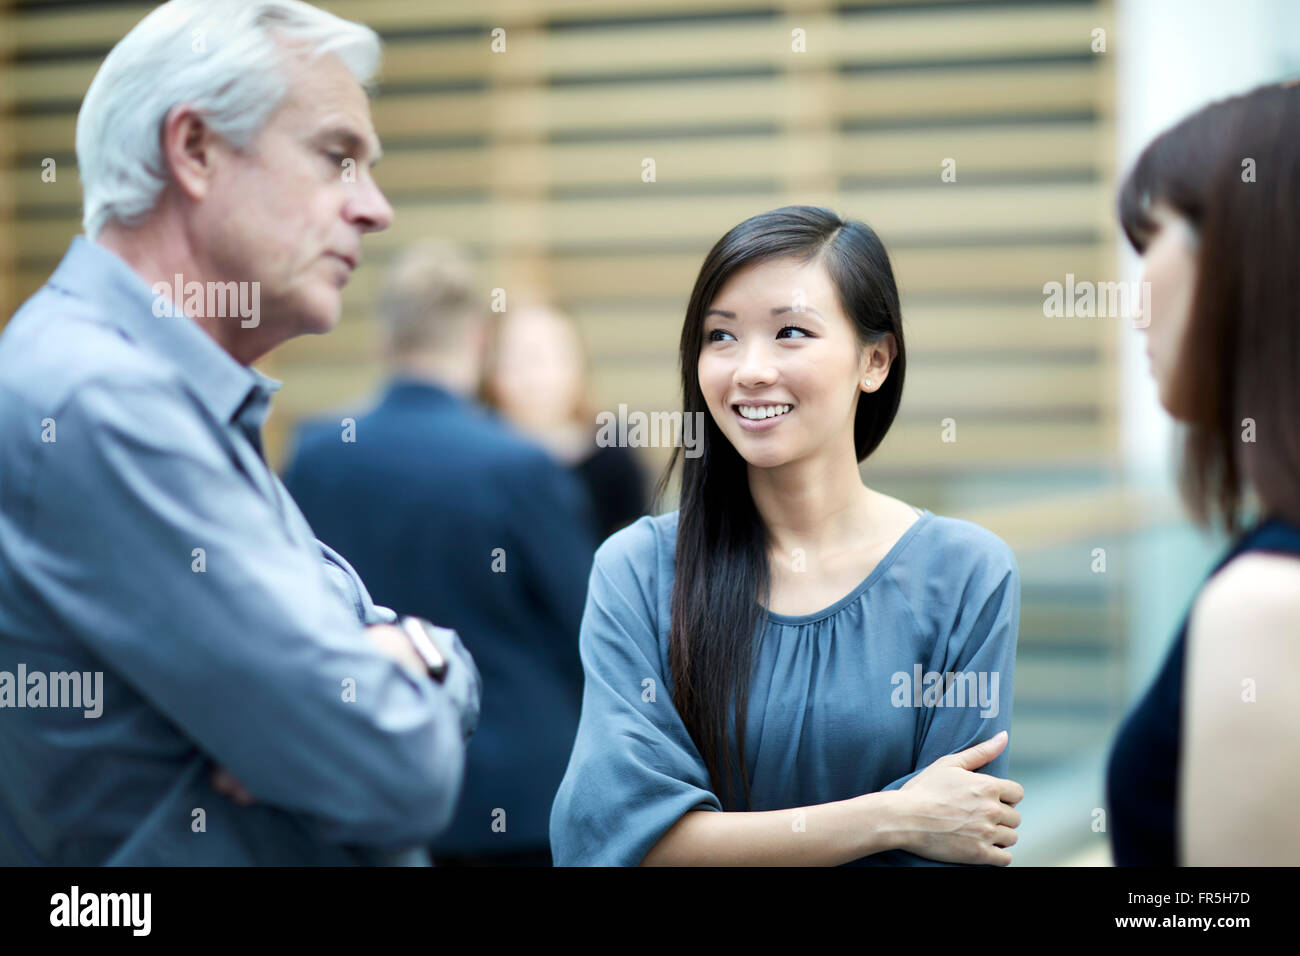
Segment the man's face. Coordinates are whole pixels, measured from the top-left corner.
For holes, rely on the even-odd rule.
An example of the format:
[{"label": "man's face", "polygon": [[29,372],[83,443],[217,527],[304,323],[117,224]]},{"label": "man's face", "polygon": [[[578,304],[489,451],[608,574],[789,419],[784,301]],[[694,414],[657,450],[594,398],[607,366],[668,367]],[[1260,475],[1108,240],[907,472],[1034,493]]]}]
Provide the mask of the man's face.
[{"label": "man's face", "polygon": [[338,58],[330,54],[308,62],[291,55],[284,61],[291,87],[248,149],[240,153],[223,144],[210,196],[200,207],[197,242],[206,250],[213,273],[225,279],[261,282],[259,326],[240,333],[281,341],[299,334],[328,332],[337,324],[341,311],[341,290],[361,258],[361,235],[389,227],[393,210],[372,178],[371,167],[380,153],[365,91]]}]

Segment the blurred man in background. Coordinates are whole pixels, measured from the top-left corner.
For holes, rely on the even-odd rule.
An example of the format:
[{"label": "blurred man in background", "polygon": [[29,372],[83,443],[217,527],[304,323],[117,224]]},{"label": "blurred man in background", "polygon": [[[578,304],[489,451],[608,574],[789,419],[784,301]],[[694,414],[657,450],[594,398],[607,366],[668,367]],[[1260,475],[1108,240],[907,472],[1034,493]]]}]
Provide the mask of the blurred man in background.
[{"label": "blurred man in background", "polygon": [[302,426],[284,479],[287,486],[322,539],[348,556],[382,603],[458,630],[483,673],[484,693],[480,724],[469,749],[464,790],[452,825],[433,845],[435,864],[550,865],[548,813],[569,757],[580,710],[583,674],[576,646],[595,543],[589,505],[575,477],[544,450],[476,405],[487,330],[486,296],[479,292],[468,261],[453,247],[429,240],[405,252],[390,270],[378,305],[391,381],[369,413],[314,421]]}]

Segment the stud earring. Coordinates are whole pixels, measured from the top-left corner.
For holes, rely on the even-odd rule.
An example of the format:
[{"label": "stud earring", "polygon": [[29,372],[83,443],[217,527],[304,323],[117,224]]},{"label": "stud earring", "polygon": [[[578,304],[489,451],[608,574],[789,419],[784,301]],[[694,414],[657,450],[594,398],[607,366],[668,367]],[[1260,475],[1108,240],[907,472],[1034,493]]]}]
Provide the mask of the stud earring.
[{"label": "stud earring", "polygon": [[870,380],[868,379],[864,379],[863,381],[864,385],[870,388],[871,384]]}]

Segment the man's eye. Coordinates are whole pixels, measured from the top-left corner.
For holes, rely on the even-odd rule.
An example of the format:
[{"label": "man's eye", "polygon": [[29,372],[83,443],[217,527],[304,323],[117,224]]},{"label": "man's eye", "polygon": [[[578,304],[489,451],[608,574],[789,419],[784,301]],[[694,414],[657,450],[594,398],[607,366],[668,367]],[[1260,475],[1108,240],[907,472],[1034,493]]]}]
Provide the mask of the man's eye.
[{"label": "man's eye", "polygon": [[784,326],[778,333],[778,337],[780,337],[780,332],[786,331],[787,329],[799,332],[804,337],[810,336],[810,333],[806,330],[799,327],[791,326]]},{"label": "man's eye", "polygon": [[348,158],[346,153],[331,151],[326,154],[334,165],[342,165],[343,161]]}]

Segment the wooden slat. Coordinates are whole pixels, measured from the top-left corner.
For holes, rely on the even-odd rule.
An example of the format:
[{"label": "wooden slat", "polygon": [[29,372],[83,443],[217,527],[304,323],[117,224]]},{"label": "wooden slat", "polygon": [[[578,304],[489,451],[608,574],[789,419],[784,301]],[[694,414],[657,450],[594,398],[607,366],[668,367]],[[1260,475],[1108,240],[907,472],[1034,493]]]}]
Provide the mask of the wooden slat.
[{"label": "wooden slat", "polygon": [[[778,197],[768,194],[687,196],[668,194],[647,183],[640,197],[502,202],[494,211],[485,200],[453,199],[435,203],[407,203],[391,228],[366,239],[366,252],[391,251],[426,235],[440,235],[461,243],[483,242],[485,234],[506,244],[532,246],[557,242],[581,242],[593,245],[689,241],[704,250],[726,230],[747,217],[780,204]],[[933,240],[937,234],[950,238],[988,241],[1000,236],[1015,238],[1069,224],[1074,228],[1109,228],[1110,211],[1105,187],[1096,183],[979,185],[937,184],[929,187],[846,191],[838,204],[850,215],[864,219],[891,244]],[[31,257],[60,255],[69,238],[69,223],[61,220],[32,220],[24,226],[24,252]]]},{"label": "wooden slat", "polygon": [[[385,0],[381,4],[371,0],[323,0],[322,6],[343,17],[363,22],[379,30],[393,30],[412,27],[446,27],[523,18],[566,20],[601,20],[640,19],[655,17],[718,15],[751,11],[758,5],[751,0],[618,0],[617,4],[606,0],[477,0],[471,5],[458,0]],[[919,9],[932,4],[949,4],[951,0],[911,0]],[[788,0],[783,6],[795,10],[807,4],[803,0]],[[867,0],[868,5],[887,5],[897,0]],[[972,0],[956,0],[963,4]]]},{"label": "wooden slat", "polygon": [[[858,123],[964,117],[1083,113],[1098,108],[1098,99],[1093,78],[1100,68],[1094,63],[1052,63],[1020,66],[890,72],[846,75],[834,86],[828,107],[834,117]],[[512,97],[504,124],[524,134],[540,130],[555,133],[578,133],[650,127],[712,129],[718,126],[780,122],[790,112],[792,91],[782,76],[762,76],[544,88]],[[485,92],[391,94],[378,98],[372,110],[380,138],[470,134],[483,131],[488,104]]]},{"label": "wooden slat", "polygon": [[1093,541],[1109,536],[1127,536],[1143,529],[1181,520],[1182,516],[1176,500],[1165,494],[1129,486],[1110,485],[1099,488],[1052,495],[1030,500],[1020,499],[1003,504],[982,506],[961,512],[959,516],[975,522],[999,535],[1018,553],[1059,546],[1069,541]]},{"label": "wooden slat", "polygon": [[[1097,92],[1097,67],[1087,64],[1046,65],[1026,67],[914,72],[846,77],[833,87],[829,109],[841,120],[859,123],[911,122],[960,117],[1031,115],[1083,113],[1101,108],[1104,102]],[[523,89],[513,94],[508,115],[497,117],[504,134],[532,135],[538,132],[586,132],[643,127],[716,130],[719,126],[779,122],[790,108],[784,82],[779,78],[736,79],[638,84],[625,88]],[[487,93],[473,92],[386,94],[373,102],[372,113],[380,140],[420,137],[483,135],[491,129]],[[56,115],[24,117],[17,128],[16,147],[19,152],[71,153],[75,144],[75,109]],[[655,149],[693,149],[706,155],[709,142],[677,143],[668,135],[648,138]],[[931,131],[931,142],[964,141],[965,131],[958,127]],[[645,152],[645,139],[615,146],[591,145],[595,157],[605,150]],[[557,162],[583,154],[582,147],[554,151]],[[839,149],[851,156],[857,144],[851,138]],[[74,98],[79,101],[94,70],[89,71]],[[952,149],[944,149],[938,157],[957,155]]]},{"label": "wooden slat", "polygon": [[[812,135],[799,135],[796,149],[827,156],[830,172],[837,176],[882,177],[928,177],[938,180],[941,160],[949,156],[957,160],[958,181],[996,174],[1021,173],[1045,174],[1095,168],[1103,158],[1097,155],[1095,124],[1075,121],[1027,127],[1005,125],[964,129]],[[776,178],[785,170],[784,136],[776,135],[679,139],[648,138],[616,143],[549,144],[542,149],[540,164],[520,166],[515,185],[575,188],[624,185],[638,184],[643,157],[654,157],[660,183],[733,186],[747,178]],[[377,175],[383,189],[404,191],[480,188],[486,181],[481,148],[467,147],[441,150],[389,151]]]},{"label": "wooden slat", "polygon": [[[974,182],[994,176],[1029,173],[1046,176],[1100,168],[1105,159],[1098,155],[1095,124],[1077,121],[1029,126],[1004,125],[987,127],[867,133],[799,135],[795,149],[825,156],[831,175],[884,178],[928,178],[937,181],[943,158],[955,158],[959,182]],[[773,135],[680,139],[646,139],[623,143],[576,143],[538,145],[538,162],[518,163],[512,170],[512,179],[499,186],[507,195],[514,190],[624,186],[639,184],[642,158],[654,157],[660,182],[698,187],[733,186],[748,179],[776,179],[785,170],[785,137]],[[417,191],[443,192],[487,188],[493,179],[483,146],[437,149],[395,149],[388,152],[376,174],[381,187],[392,196],[408,196]],[[48,188],[23,194],[24,204],[37,207],[79,204],[81,187],[75,176],[64,176]],[[0,171],[0,179],[25,180],[31,168]]]},{"label": "wooden slat", "polygon": [[[606,0],[477,0],[472,5],[456,0],[325,0],[318,5],[342,17],[367,24],[380,32],[416,28],[452,29],[488,24],[501,19],[515,20],[521,16],[569,18],[623,18],[745,11],[755,7],[752,0],[620,0],[616,5]],[[42,52],[99,47],[108,50],[157,4],[125,2],[111,6],[91,6],[77,9],[74,16],[60,9],[25,8],[13,17],[10,29],[14,46],[25,51]],[[940,0],[916,0],[919,4]]]},{"label": "wooden slat", "polygon": [[[850,215],[864,219],[879,233],[895,243],[931,240],[939,233],[951,238],[988,240],[998,236],[1014,237],[1037,231],[1060,230],[1063,222],[1075,229],[1109,226],[1109,196],[1099,183],[979,185],[939,184],[933,186],[908,189],[851,190],[843,192],[839,203]],[[596,245],[615,243],[691,242],[705,249],[727,229],[749,216],[779,204],[771,193],[687,196],[658,191],[651,182],[636,196],[544,200],[540,212],[527,203],[504,204],[502,226],[510,231],[499,238],[517,243],[580,242]],[[436,203],[408,203],[391,229],[370,238],[373,249],[392,249],[423,235],[439,234],[467,244],[484,240],[485,204],[476,200],[454,199]],[[515,228],[515,221],[536,223],[537,233]]]},{"label": "wooden slat", "polygon": [[[55,182],[47,182],[42,179],[42,157],[28,158],[21,166],[14,163],[9,168],[0,170],[0,189],[10,190],[26,210],[39,209],[43,215],[63,212],[62,221],[66,223],[78,220],[81,201],[81,184],[75,161],[53,157],[56,161],[54,169],[56,177]],[[29,214],[24,216],[24,221],[31,218]]]},{"label": "wooden slat", "polygon": [[28,8],[14,16],[12,24],[15,45],[20,50],[32,52],[47,52],[55,50],[101,48],[106,51],[119,40],[141,19],[155,7],[156,3],[124,3],[116,6],[90,6],[76,10]]},{"label": "wooden slat", "polygon": [[[537,43],[543,48],[542,63],[544,73],[573,75],[755,67],[785,65],[794,58],[802,66],[850,62],[877,65],[924,61],[1078,54],[1086,54],[1096,13],[1086,8],[1029,7],[1016,9],[901,11],[854,17],[827,16],[814,13],[758,22],[643,25],[630,29],[614,24],[517,38],[519,43]],[[796,23],[806,32],[806,53],[792,53],[790,23]]]},{"label": "wooden slat", "polygon": [[49,115],[24,116],[14,129],[14,150],[19,153],[48,155],[59,154],[70,156],[75,152],[75,133],[76,115],[74,110]]},{"label": "wooden slat", "polygon": [[[1086,54],[1096,13],[1088,8],[1030,8],[1011,10],[908,12],[845,18],[811,15],[796,20],[808,36],[806,53],[793,53],[786,20],[750,22],[621,26],[614,24],[556,33],[533,29],[509,29],[506,54],[492,54],[488,29],[481,37],[430,38],[392,43],[382,75],[383,81],[407,83],[496,74],[508,79],[616,74],[785,67],[795,58],[799,67],[848,62],[881,65],[987,58]],[[77,60],[23,63],[12,74],[10,92],[16,102],[27,104],[79,100],[103,57],[93,56]],[[529,57],[512,56],[511,48],[529,50]],[[28,17],[19,33],[34,33]],[[45,29],[53,29],[53,22],[45,18]]]},{"label": "wooden slat", "polygon": [[[1091,601],[1075,601],[1054,600],[1045,597],[1022,603],[1020,642],[1022,648],[1028,643],[1049,647],[1064,640],[1076,645],[1080,641],[1091,641],[1103,646],[1116,641],[1123,631],[1123,625],[1112,606]],[[1053,501],[1059,514],[1072,514],[1084,510],[1093,514],[1101,521],[1108,520],[1095,503],[1097,496],[1095,491],[1062,496],[1059,492],[1041,496]],[[1041,551],[1040,545],[1019,543],[1012,545],[1022,569],[1022,577],[1037,565],[1028,563]],[[1083,547],[1088,538],[1061,539],[1052,547],[1063,547],[1075,542],[1079,543],[1081,566],[1088,567],[1091,561],[1091,546]],[[1137,517],[1139,524],[1130,530],[1141,531],[1146,518]],[[1032,503],[1030,509],[1041,515],[1038,503]],[[1029,541],[1040,541],[1042,536],[1036,536]]]},{"label": "wooden slat", "polygon": [[[0,330],[18,304],[18,291],[16,281],[16,231],[12,226],[17,198],[16,183],[11,179],[0,178]],[[0,0],[0,87],[5,86],[5,80],[10,70],[14,48],[10,39],[13,15],[8,0]],[[0,102],[0,169],[10,166],[14,163],[14,119],[4,104]]]},{"label": "wooden slat", "polygon": [[[909,248],[890,252],[903,296],[984,291],[1041,293],[1042,284],[1072,271],[1079,277],[1099,269],[1102,257],[1094,247],[1043,244],[1031,246],[1013,245],[995,248],[962,248],[959,255],[948,249]],[[551,273],[553,283],[564,295],[575,299],[648,296],[660,295],[666,289],[680,289],[685,297],[694,283],[704,252],[668,256],[605,256],[583,255],[555,256]]]}]

